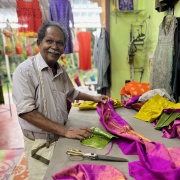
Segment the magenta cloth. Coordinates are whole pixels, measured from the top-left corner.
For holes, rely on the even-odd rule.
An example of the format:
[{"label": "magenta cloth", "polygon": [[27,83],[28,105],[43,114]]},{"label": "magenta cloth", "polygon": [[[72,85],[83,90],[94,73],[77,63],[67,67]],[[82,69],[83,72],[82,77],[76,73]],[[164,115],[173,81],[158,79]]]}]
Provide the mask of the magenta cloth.
[{"label": "magenta cloth", "polygon": [[87,164],[77,164],[77,165],[69,167],[51,176],[55,180],[126,180],[125,176],[122,173],[112,166],[105,165]]},{"label": "magenta cloth", "polygon": [[180,109],[165,109],[162,111],[168,114],[175,113],[180,113]]},{"label": "magenta cloth", "polygon": [[164,139],[165,138],[173,138],[178,137],[180,140],[180,120],[176,120],[172,123],[174,124],[170,124],[168,127],[164,127],[162,130]]},{"label": "magenta cloth", "polygon": [[139,155],[139,161],[129,162],[129,172],[130,176],[131,176],[137,180],[180,180],[180,148],[167,148],[161,143],[151,141],[147,139],[140,134],[134,131],[132,127],[123,119],[116,113],[111,102],[105,104],[99,103],[97,106],[97,111],[100,116],[100,121],[106,130],[115,135],[120,137],[115,141],[124,154],[131,155]]},{"label": "magenta cloth", "polygon": [[136,96],[135,96],[127,100],[124,100],[122,101],[123,107],[128,108],[132,108],[132,104],[136,103],[137,101],[138,103],[138,100],[140,96],[140,95]]}]

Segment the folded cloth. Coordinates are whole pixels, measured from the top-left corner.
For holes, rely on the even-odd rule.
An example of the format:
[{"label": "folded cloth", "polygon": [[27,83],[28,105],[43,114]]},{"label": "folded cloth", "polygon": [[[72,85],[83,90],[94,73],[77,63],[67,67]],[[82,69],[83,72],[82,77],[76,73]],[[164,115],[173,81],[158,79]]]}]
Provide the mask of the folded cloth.
[{"label": "folded cloth", "polygon": [[134,117],[141,120],[149,122],[153,122],[155,120],[162,114],[164,108],[165,109],[169,109],[167,108],[174,109],[180,109],[180,103],[176,103],[176,104],[162,97],[158,94],[157,94],[151,98],[143,105],[139,111]]},{"label": "folded cloth", "polygon": [[84,139],[85,140],[81,140],[81,144],[87,146],[88,146],[99,149],[103,149],[111,140],[111,139],[117,137],[113,135],[108,132],[97,127],[93,127],[91,128],[92,130],[92,137]]},{"label": "folded cloth", "polygon": [[170,114],[164,113],[163,112],[161,116],[160,117],[160,118],[157,123],[155,127],[155,129],[162,129],[162,128],[170,125],[174,120],[179,119],[180,119],[180,113],[177,112],[176,114],[175,112]]},{"label": "folded cloth", "polygon": [[[80,110],[91,110],[96,109],[97,103],[93,101],[85,101],[81,103],[80,102],[79,109]],[[122,106],[122,105],[121,101],[117,100],[119,99],[111,98],[110,101],[112,101],[114,109],[115,108],[123,107]]]},{"label": "folded cloth", "polygon": [[55,180],[60,180],[64,179],[69,180],[106,180],[126,180],[126,177],[118,170],[115,167],[106,165],[90,164],[77,164],[77,165],[66,168],[59,172],[58,172],[51,176]]}]

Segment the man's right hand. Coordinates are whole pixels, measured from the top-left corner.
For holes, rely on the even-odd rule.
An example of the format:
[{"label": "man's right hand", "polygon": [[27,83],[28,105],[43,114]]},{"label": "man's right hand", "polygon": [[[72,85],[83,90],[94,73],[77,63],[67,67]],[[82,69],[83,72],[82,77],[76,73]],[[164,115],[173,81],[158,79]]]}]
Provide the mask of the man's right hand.
[{"label": "man's right hand", "polygon": [[82,140],[86,138],[90,138],[92,135],[92,130],[90,128],[82,127],[83,128],[75,127],[70,127],[66,129],[65,136],[66,138],[77,139]]}]

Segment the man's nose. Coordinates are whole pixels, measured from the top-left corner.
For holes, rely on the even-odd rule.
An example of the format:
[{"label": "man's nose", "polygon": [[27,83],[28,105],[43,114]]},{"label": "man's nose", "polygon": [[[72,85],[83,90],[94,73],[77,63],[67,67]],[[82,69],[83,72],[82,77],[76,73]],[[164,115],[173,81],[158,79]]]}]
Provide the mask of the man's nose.
[{"label": "man's nose", "polygon": [[58,49],[57,43],[55,42],[53,42],[52,45],[53,48]]}]

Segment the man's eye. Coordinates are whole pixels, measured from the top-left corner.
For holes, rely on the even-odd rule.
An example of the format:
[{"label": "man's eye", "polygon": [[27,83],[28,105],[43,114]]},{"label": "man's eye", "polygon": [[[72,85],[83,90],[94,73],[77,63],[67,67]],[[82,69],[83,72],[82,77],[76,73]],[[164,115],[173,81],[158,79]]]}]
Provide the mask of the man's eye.
[{"label": "man's eye", "polygon": [[49,43],[52,43],[52,40],[48,40],[45,42]]},{"label": "man's eye", "polygon": [[57,42],[58,46],[64,46],[64,43],[62,42]]}]

